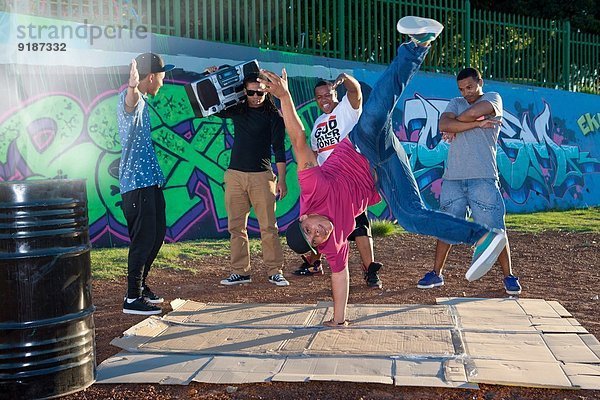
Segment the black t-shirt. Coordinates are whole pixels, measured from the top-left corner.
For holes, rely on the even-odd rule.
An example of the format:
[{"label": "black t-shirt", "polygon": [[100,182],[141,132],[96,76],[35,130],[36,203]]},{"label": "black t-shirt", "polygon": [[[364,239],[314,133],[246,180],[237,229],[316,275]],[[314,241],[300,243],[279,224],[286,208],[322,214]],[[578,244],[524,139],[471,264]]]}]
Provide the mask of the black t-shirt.
[{"label": "black t-shirt", "polygon": [[284,139],[286,134],[283,120],[277,111],[271,110],[264,105],[258,108],[247,107],[244,103],[215,114],[220,117],[232,119],[234,126],[234,143],[232,148],[229,168],[245,172],[259,172],[271,170],[271,147],[275,156],[275,162],[286,162]]}]

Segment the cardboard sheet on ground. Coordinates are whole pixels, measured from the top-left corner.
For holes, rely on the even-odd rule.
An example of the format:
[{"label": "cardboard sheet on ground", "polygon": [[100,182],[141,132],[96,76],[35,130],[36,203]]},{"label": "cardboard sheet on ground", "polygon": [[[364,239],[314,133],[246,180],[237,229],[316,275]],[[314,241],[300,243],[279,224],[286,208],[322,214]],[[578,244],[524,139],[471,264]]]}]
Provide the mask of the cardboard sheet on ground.
[{"label": "cardboard sheet on ground", "polygon": [[186,385],[196,376],[197,372],[208,364],[211,360],[213,356],[205,356],[174,354],[167,353],[163,354],[133,353],[122,351],[104,362],[98,367],[97,374],[97,380],[107,384],[134,383],[177,384]]},{"label": "cardboard sheet on ground", "polygon": [[172,302],[173,311],[161,318],[151,317],[128,329],[121,338],[114,339],[111,343],[127,351],[110,358],[100,365],[98,383],[144,382],[186,384],[190,381],[234,384],[271,381],[305,381],[316,380],[383,383],[398,385],[477,388],[477,382],[539,387],[600,389],[600,342],[586,331],[560,303],[534,299],[502,299],[440,298],[437,305],[348,305],[348,318],[354,322],[347,329],[327,329],[321,324],[332,317],[332,304],[213,304],[178,299]]},{"label": "cardboard sheet on ground", "polygon": [[444,361],[427,359],[425,360],[396,360],[394,382],[395,386],[418,386],[439,387],[477,389],[479,385],[467,382],[465,367],[463,363],[459,360],[446,360]]},{"label": "cardboard sheet on ground", "polygon": [[275,374],[280,371],[285,361],[283,358],[270,358],[215,356],[208,364],[201,369],[193,378],[194,381],[206,383],[240,384],[250,382],[263,382],[270,381]]},{"label": "cardboard sheet on ground", "polygon": [[273,377],[272,381],[338,381],[361,382],[372,382],[389,384],[393,383],[392,375],[393,365],[393,360],[388,358],[344,357],[316,357],[306,358],[288,357],[285,361],[282,369]]}]

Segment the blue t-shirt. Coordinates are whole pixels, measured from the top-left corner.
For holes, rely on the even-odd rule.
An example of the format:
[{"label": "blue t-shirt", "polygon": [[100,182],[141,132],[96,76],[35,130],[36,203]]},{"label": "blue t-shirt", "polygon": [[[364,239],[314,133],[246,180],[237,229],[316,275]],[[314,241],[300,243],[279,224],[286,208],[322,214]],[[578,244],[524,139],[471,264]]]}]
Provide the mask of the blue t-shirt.
[{"label": "blue t-shirt", "polygon": [[127,88],[119,94],[117,114],[120,141],[122,148],[121,158],[119,166],[119,181],[121,194],[137,189],[156,185],[164,187],[165,181],[163,173],[158,163],[151,136],[151,125],[149,112],[145,98],[141,97],[136,107],[132,113],[125,112],[125,100]]}]

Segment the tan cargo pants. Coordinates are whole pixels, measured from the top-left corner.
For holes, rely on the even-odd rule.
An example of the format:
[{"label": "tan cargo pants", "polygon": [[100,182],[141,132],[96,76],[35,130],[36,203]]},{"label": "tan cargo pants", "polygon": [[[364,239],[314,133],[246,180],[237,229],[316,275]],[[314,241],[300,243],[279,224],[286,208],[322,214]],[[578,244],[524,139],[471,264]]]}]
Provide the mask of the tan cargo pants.
[{"label": "tan cargo pants", "polygon": [[282,268],[284,259],[275,215],[276,178],[272,171],[258,172],[245,172],[229,169],[224,174],[225,192],[225,203],[228,216],[228,230],[230,234],[231,258],[232,273],[243,275],[250,275],[250,257],[247,224],[251,206],[253,208],[259,223],[263,257],[264,262],[268,269],[269,276],[282,272]]}]

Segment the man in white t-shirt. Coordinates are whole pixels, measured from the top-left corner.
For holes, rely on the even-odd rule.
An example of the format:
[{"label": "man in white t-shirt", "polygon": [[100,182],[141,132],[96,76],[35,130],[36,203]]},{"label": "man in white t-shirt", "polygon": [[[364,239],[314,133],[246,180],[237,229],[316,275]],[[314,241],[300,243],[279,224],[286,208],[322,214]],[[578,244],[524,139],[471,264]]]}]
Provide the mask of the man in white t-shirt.
[{"label": "man in white t-shirt", "polygon": [[[338,143],[346,137],[358,121],[362,111],[362,94],[359,81],[347,74],[342,72],[334,82],[321,80],[315,86],[315,99],[319,108],[323,113],[315,121],[311,134],[311,147],[317,157],[318,164],[323,165]],[[356,228],[347,239],[355,241],[361,258],[365,281],[369,287],[381,288],[382,284],[378,272],[383,264],[374,262],[373,244],[370,224],[366,211],[355,218]],[[320,254],[314,255],[303,255],[304,262],[299,269],[293,272],[297,275],[305,275],[322,274],[321,259]],[[339,102],[336,89],[342,83],[348,93]]]}]

